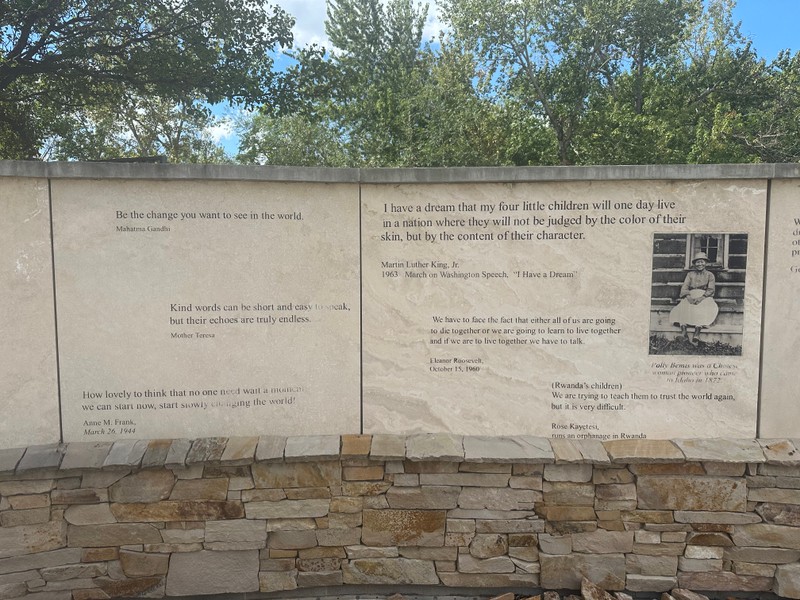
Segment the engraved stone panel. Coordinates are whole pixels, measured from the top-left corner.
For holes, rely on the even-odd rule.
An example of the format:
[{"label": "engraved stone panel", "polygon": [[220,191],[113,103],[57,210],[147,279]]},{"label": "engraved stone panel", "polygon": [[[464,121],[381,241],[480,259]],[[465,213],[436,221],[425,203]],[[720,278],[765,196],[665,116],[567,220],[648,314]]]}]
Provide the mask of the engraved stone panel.
[{"label": "engraved stone panel", "polygon": [[8,448],[59,442],[59,414],[56,369],[56,354],[48,188],[47,181],[43,179],[1,178],[0,183],[0,250],[0,335],[3,347],[3,359],[0,368],[0,409],[4,417],[0,420],[0,447]]},{"label": "engraved stone panel", "polygon": [[[366,433],[448,432],[471,435],[529,434],[559,438],[751,437],[755,435],[766,192],[766,181],[594,181],[491,184],[442,184],[364,185],[362,189],[364,310],[364,416]],[[699,312],[714,313],[707,322],[700,322]]]},{"label": "engraved stone panel", "polygon": [[212,181],[54,180],[52,186],[65,440],[69,441],[135,438],[320,434],[356,433],[359,428],[359,324],[358,190],[353,185]]},{"label": "engraved stone panel", "polygon": [[766,269],[766,278],[762,378],[761,392],[762,402],[760,417],[760,437],[799,437],[798,426],[800,415],[796,391],[800,382],[800,374],[797,368],[797,360],[800,355],[800,337],[796,325],[800,308],[800,180],[775,180],[772,185],[770,197],[769,236],[767,243],[768,259]]}]

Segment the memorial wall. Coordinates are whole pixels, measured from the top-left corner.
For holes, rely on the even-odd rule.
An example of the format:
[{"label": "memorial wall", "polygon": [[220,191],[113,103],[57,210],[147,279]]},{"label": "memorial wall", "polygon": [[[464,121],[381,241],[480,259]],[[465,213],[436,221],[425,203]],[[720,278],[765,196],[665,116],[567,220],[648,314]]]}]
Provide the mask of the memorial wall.
[{"label": "memorial wall", "polygon": [[0,327],[6,349],[0,379],[0,447],[52,442],[219,436],[447,432],[469,435],[528,435],[573,439],[799,436],[796,364],[800,347],[793,325],[800,269],[800,171],[791,166],[663,167],[340,171],[135,165],[76,165],[4,163],[0,166],[0,246],[3,258]]}]

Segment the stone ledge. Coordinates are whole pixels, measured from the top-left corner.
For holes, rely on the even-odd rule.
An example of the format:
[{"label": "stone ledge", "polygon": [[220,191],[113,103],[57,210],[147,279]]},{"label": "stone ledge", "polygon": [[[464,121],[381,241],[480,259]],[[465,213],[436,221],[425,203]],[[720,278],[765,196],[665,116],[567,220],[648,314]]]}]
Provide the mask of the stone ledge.
[{"label": "stone ledge", "polygon": [[[719,439],[665,440],[615,440],[611,441],[550,439],[527,436],[462,436],[447,434],[430,434],[398,435],[376,434],[371,436],[359,436],[359,455],[375,460],[408,460],[416,462],[439,462],[561,464],[618,464],[721,463],[755,465],[772,465],[776,468],[800,467],[800,453],[797,440],[779,439],[759,440]],[[357,456],[343,448],[356,442],[353,436],[322,435],[286,437],[276,436],[158,440],[119,440],[115,442],[80,442],[0,449],[0,473],[5,474],[52,470],[90,470],[157,467],[180,468],[197,464],[242,465],[264,462],[295,462],[341,460]]]}]

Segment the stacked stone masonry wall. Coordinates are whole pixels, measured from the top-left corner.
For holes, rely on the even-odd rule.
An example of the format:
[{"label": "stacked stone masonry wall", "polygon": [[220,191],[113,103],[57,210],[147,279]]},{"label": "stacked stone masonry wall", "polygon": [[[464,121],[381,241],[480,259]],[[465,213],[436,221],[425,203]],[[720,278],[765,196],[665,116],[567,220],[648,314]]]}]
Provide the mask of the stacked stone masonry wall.
[{"label": "stacked stone masonry wall", "polygon": [[618,440],[551,440],[529,437],[469,437],[438,435],[332,436],[131,440],[0,450],[0,599],[69,600],[270,592],[343,586],[431,586],[518,590],[579,589],[582,575],[608,590],[659,592],[678,587],[700,591],[773,592],[786,598],[800,598],[800,440]]}]

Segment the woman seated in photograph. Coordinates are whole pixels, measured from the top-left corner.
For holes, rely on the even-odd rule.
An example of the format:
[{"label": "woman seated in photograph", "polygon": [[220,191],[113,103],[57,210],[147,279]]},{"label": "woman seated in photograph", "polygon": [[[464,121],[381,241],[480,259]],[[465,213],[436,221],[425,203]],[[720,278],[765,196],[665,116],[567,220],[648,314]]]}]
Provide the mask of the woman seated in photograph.
[{"label": "woman seated in photograph", "polygon": [[[698,337],[702,328],[710,326],[716,318],[719,310],[714,298],[715,286],[715,276],[706,269],[708,262],[708,256],[701,251],[692,260],[693,270],[689,271],[681,288],[680,294],[681,302],[670,312],[670,322],[680,325],[682,336],[694,345],[698,345]],[[694,328],[693,334],[688,328]]]}]

